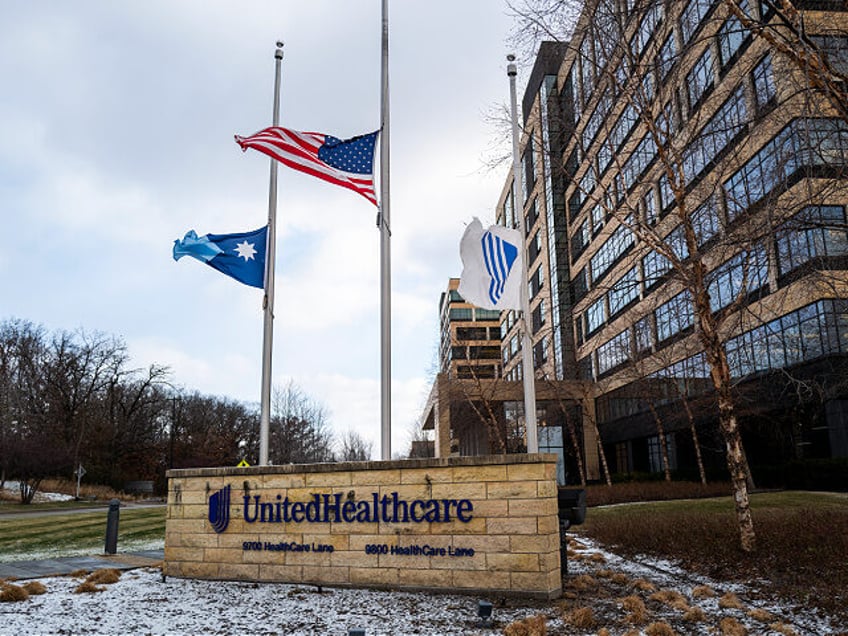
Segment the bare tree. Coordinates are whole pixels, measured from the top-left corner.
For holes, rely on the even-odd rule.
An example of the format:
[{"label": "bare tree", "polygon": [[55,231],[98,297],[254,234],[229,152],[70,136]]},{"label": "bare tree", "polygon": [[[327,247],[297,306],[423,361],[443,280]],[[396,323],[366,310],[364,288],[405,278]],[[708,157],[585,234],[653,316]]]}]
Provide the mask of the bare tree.
[{"label": "bare tree", "polygon": [[355,461],[370,461],[373,448],[373,443],[366,440],[355,431],[350,429],[341,435],[338,445],[339,451],[338,450],[337,460],[342,462]]}]

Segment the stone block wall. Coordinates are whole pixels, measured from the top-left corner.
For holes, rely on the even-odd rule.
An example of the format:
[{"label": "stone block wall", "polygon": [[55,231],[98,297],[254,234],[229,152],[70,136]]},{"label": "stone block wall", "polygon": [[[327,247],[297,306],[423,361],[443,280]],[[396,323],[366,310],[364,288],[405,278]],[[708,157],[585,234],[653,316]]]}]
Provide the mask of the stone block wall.
[{"label": "stone block wall", "polygon": [[[400,589],[431,589],[497,593],[553,598],[561,594],[560,550],[557,511],[556,455],[538,454],[329,464],[170,470],[164,571],[167,576]],[[229,494],[228,513],[218,504]]]}]

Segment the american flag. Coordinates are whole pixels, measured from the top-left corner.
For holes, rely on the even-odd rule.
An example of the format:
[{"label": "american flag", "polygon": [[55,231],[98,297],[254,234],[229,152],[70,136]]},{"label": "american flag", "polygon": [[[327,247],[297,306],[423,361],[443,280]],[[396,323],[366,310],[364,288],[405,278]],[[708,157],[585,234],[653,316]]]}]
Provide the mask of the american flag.
[{"label": "american flag", "polygon": [[357,192],[377,206],[377,198],[374,188],[373,165],[375,144],[378,131],[343,140],[325,134],[310,132],[301,132],[279,127],[268,127],[248,137],[235,136],[236,141],[244,151],[251,147],[294,169]]}]

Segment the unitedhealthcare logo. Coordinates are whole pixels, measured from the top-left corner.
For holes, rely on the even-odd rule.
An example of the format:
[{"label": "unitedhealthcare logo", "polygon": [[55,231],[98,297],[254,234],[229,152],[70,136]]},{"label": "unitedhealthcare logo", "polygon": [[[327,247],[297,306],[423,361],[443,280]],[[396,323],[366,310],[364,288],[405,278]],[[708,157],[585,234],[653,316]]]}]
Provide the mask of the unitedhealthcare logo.
[{"label": "unitedhealthcare logo", "polygon": [[221,533],[225,531],[228,526],[230,518],[230,509],[231,487],[229,485],[212,494],[209,499],[209,510],[208,517],[209,521],[216,533]]}]

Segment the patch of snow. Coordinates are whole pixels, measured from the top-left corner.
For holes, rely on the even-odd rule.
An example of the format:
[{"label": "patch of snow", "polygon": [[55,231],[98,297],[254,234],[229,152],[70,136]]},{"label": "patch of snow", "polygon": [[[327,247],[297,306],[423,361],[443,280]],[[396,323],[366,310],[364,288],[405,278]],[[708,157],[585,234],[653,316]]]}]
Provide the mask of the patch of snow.
[{"label": "patch of snow", "polygon": [[[141,569],[125,572],[119,581],[97,594],[73,594],[80,579],[61,577],[39,579],[47,588],[47,593],[19,603],[0,603],[0,631],[4,634],[34,633],[45,634],[278,634],[282,635],[347,634],[350,629],[364,629],[368,636],[389,635],[499,635],[510,622],[541,614],[547,617],[547,635],[594,635],[604,624],[616,635],[630,629],[616,599],[635,593],[631,587],[608,588],[604,594],[588,592],[576,600],[564,601],[592,606],[599,620],[591,629],[579,629],[565,623],[562,615],[563,601],[549,602],[467,595],[347,589],[298,585],[163,578],[158,569]],[[581,545],[572,545],[578,556],[570,559],[566,583],[582,575],[598,577],[601,568],[652,582],[659,589],[674,589],[707,614],[709,620],[699,623],[682,623],[680,610],[650,601],[650,621],[668,620],[679,634],[717,634],[720,619],[731,616],[743,624],[750,634],[777,634],[769,625],[778,622],[800,635],[837,634],[827,617],[792,607],[741,585],[730,585],[690,573],[673,563],[645,558],[624,559],[585,537],[577,537]],[[693,587],[706,584],[720,595],[730,591],[738,595],[746,609],[719,608],[719,597],[694,599]],[[482,627],[477,616],[477,600],[486,599],[494,603],[493,623]],[[772,623],[759,622],[747,613],[756,607],[775,615]],[[635,626],[646,630],[647,624]]]},{"label": "patch of snow", "polygon": [[[43,492],[39,491],[34,496],[33,503],[42,503],[66,501],[73,500],[73,496],[60,493]],[[8,496],[15,497],[20,497],[20,482],[14,481],[7,481],[4,486],[4,490]]]}]

